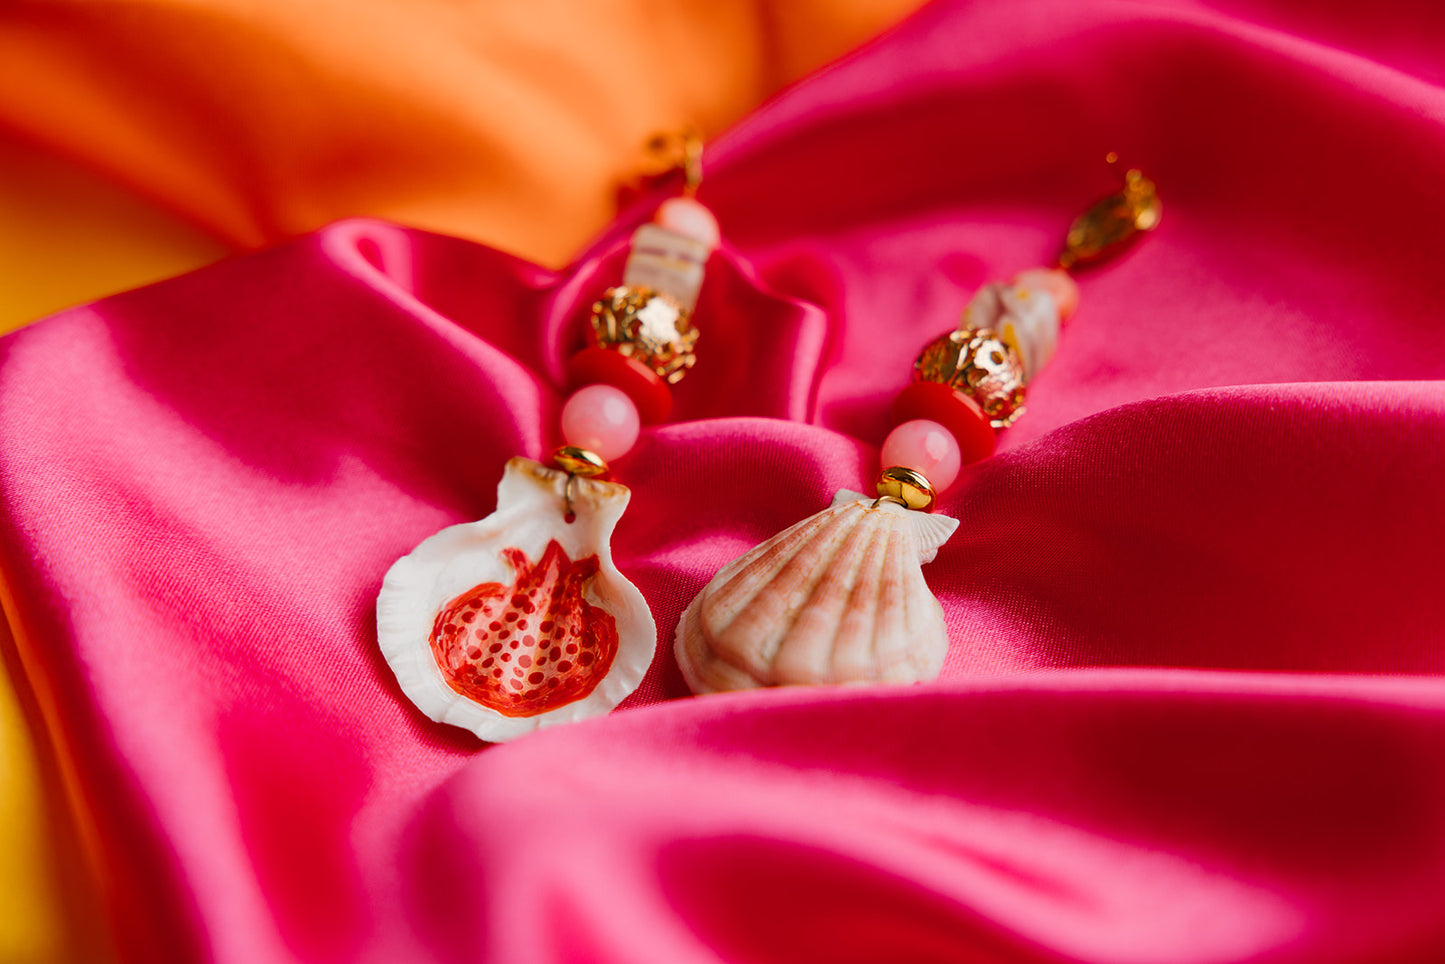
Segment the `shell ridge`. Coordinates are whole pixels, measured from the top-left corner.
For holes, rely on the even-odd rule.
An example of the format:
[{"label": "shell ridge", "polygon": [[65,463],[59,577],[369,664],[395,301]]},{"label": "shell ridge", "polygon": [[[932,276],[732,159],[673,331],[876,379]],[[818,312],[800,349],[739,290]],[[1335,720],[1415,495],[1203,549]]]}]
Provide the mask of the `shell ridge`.
[{"label": "shell ridge", "polygon": [[744,604],[737,608],[727,627],[712,634],[713,638],[725,651],[731,649],[754,665],[746,667],[761,678],[771,678],[768,668],[775,659],[786,636],[796,623],[800,612],[830,568],[847,538],[846,530],[863,522],[861,516],[845,507],[841,510],[825,510],[814,517],[820,519],[813,538],[791,555],[775,562],[771,569],[772,574]]},{"label": "shell ridge", "polygon": [[937,640],[942,640],[941,655],[947,653],[946,629],[941,620],[941,608],[923,576],[920,562],[914,561],[918,558],[916,530],[910,529],[905,538],[909,545],[900,552],[898,576],[903,587],[902,632],[892,645],[879,653],[884,678],[912,681],[936,677],[942,659],[933,659]]},{"label": "shell ridge", "polygon": [[879,577],[873,588],[870,632],[868,638],[868,656],[874,669],[875,675],[879,673],[881,665],[879,653],[879,638],[882,618],[883,602],[886,592],[886,581],[885,574],[892,542],[891,532],[885,538],[881,551],[884,556],[877,568]]},{"label": "shell ridge", "polygon": [[[732,625],[777,579],[777,573],[792,566],[795,560],[806,560],[806,552],[820,541],[831,540],[836,530],[844,524],[843,513],[832,510],[825,510],[804,520],[773,539],[758,546],[742,557],[750,561],[727,582],[710,591],[705,588],[701,613],[705,630],[714,638],[720,638]],[[718,619],[728,612],[732,611],[725,624]],[[785,541],[782,536],[795,536]]]},{"label": "shell ridge", "polygon": [[835,634],[831,673],[834,682],[849,682],[868,679],[867,670],[876,664],[873,652],[881,571],[890,535],[887,527],[875,527],[864,551],[860,556],[859,578],[852,589],[846,610]]},{"label": "shell ridge", "polygon": [[[825,519],[833,510],[829,509],[813,515],[793,525],[745,553],[723,568],[704,590],[705,596],[710,600],[725,598],[730,594],[740,592],[740,580],[753,579],[758,581],[754,591],[743,600],[744,604],[756,595],[756,590],[767,583],[761,577],[766,574],[768,560],[772,554],[786,552],[789,546],[793,547],[785,558],[792,558],[817,536],[816,526],[829,520]],[[734,566],[738,567],[729,573]]]},{"label": "shell ridge", "polygon": [[767,684],[755,679],[752,668],[747,665],[744,653],[709,645],[717,642],[717,637],[708,631],[700,606],[690,607],[686,614],[691,620],[686,619],[679,625],[679,635],[685,627],[694,631],[690,634],[695,641],[695,646],[687,649],[690,654],[696,649],[694,656],[700,666],[709,666],[722,670],[732,670],[725,675],[737,675],[750,681],[748,686],[728,686],[704,691],[716,691],[760,687]]},{"label": "shell ridge", "polygon": [[746,669],[733,665],[724,655],[713,650],[707,644],[707,639],[701,628],[701,620],[696,599],[684,613],[676,632],[674,651],[678,664],[690,689],[699,694],[757,688],[763,685],[747,673]]},{"label": "shell ridge", "polygon": [[805,599],[788,611],[791,618],[781,637],[773,664],[776,678],[784,683],[800,673],[804,679],[828,672],[831,666],[832,649],[837,637],[837,629],[846,613],[860,574],[861,556],[880,527],[865,513],[852,523],[846,536],[838,541],[830,559],[820,562],[816,570],[818,574]]},{"label": "shell ridge", "polygon": [[879,615],[874,634],[874,654],[882,680],[895,680],[893,652],[898,642],[908,642],[907,602],[908,568],[912,562],[911,555],[912,542],[910,526],[899,526],[891,532],[883,568],[884,575],[880,585],[880,599],[877,611]]}]

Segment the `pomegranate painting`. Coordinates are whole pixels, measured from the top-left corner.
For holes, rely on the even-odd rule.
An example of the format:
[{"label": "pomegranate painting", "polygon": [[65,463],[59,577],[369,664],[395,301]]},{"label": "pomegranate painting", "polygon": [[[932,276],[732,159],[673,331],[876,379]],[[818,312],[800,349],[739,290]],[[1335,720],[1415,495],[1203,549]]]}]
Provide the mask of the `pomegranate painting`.
[{"label": "pomegranate painting", "polygon": [[554,539],[537,565],[532,565],[521,551],[510,547],[502,551],[516,574],[511,584],[485,583],[449,602],[438,616],[430,638],[433,654],[448,684],[459,693],[506,716],[532,716],[585,697],[607,673],[617,650],[617,629],[611,614],[585,600],[584,589],[599,570],[595,555],[573,563]]},{"label": "pomegranate painting", "polygon": [[378,640],[403,691],[429,718],[469,729],[482,739],[495,742],[516,738],[538,728],[607,713],[638,686],[656,650],[656,626],[639,591],[618,572],[611,559],[610,537],[631,496],[626,486],[576,477],[572,482],[568,522],[567,474],[524,458],[510,460],[498,489],[498,510],[484,519],[443,529],[396,563],[386,575],[377,604]]}]

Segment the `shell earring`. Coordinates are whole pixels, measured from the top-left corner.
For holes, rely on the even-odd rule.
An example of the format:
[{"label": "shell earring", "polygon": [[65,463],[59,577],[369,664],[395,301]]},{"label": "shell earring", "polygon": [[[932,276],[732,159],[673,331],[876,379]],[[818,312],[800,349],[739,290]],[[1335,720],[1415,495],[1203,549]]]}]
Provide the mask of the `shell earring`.
[{"label": "shell earring", "polygon": [[830,507],[785,530],[722,568],[685,610],[676,633],[675,655],[689,687],[697,694],[791,684],[929,681],[939,676],[949,647],[942,609],[921,573],[959,524],[954,519],[931,512],[936,495],[956,480],[962,465],[991,455],[998,432],[1023,413],[1026,386],[1053,354],[1061,325],[1075,312],[1080,293],[1069,271],[1103,260],[1158,224],[1162,209],[1152,181],[1130,169],[1119,192],[1097,203],[1073,223],[1056,267],[1025,270],[1009,282],[986,284],[965,307],[959,326],[925,346],[915,365],[913,380],[894,401],[895,426],[882,445],[876,498],[840,491]]},{"label": "shell earring", "polygon": [[675,149],[686,178],[685,195],[663,202],[654,221],[633,233],[622,285],[608,290],[592,308],[587,346],[570,358],[566,370],[575,390],[561,409],[562,446],[553,453],[551,466],[520,457],[511,458],[499,483],[496,512],[479,521],[452,526],[425,540],[388,570],[377,601],[378,643],[406,695],[431,719],[463,727],[487,741],[506,741],[538,728],[607,713],[639,685],[655,653],[657,628],[642,594],[613,565],[609,540],[631,496],[626,486],[608,480],[609,463],[630,451],[643,424],[664,421],[671,410],[671,388],[693,364],[698,333],[691,320],[709,256],[719,243],[718,222],[693,196],[700,179],[701,142],[691,135],[661,142]]}]

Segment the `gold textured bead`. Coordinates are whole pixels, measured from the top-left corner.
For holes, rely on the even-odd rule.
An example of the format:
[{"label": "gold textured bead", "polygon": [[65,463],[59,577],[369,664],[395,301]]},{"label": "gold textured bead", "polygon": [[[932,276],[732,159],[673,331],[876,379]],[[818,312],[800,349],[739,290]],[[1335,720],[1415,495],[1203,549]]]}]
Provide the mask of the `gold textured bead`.
[{"label": "gold textured bead", "polygon": [[989,419],[994,428],[1006,428],[1024,412],[1025,380],[1023,365],[1014,347],[990,327],[970,330],[955,330],[939,337],[925,347],[915,364],[914,380],[946,384],[972,398]]},{"label": "gold textured bead", "polygon": [[876,490],[880,499],[890,499],[898,502],[910,509],[928,511],[933,507],[936,497],[935,490],[927,478],[915,470],[901,466],[887,467],[880,473],[876,485]]},{"label": "gold textured bead", "polygon": [[562,470],[570,474],[585,478],[594,478],[606,475],[609,471],[609,466],[600,456],[589,450],[574,446],[561,446],[553,452],[553,462]]},{"label": "gold textured bead", "polygon": [[696,362],[695,347],[700,332],[691,324],[688,311],[669,295],[646,287],[617,286],[610,289],[592,306],[590,343],[636,359],[646,365],[669,384],[676,384]]}]

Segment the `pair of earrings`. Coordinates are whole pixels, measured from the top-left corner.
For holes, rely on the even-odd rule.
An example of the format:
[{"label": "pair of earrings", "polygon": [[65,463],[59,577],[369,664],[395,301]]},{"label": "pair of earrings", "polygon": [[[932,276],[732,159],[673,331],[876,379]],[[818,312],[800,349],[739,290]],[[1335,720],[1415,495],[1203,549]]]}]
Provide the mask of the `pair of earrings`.
[{"label": "pair of earrings", "polygon": [[[645,599],[612,563],[609,539],[631,496],[626,487],[607,480],[608,463],[629,451],[643,424],[664,421],[671,409],[671,389],[694,364],[698,333],[691,320],[708,258],[719,242],[718,222],[693,196],[700,179],[700,141],[688,136],[675,141],[687,188],[634,233],[623,279],[593,306],[588,345],[568,361],[569,380],[578,387],[561,410],[562,439],[550,466],[517,456],[506,465],[495,513],[479,521],[449,527],[426,540],[387,572],[377,604],[379,643],[405,694],[427,715],[495,743],[547,726],[607,713],[639,685],[654,655],[658,631]],[[1101,260],[1158,223],[1161,208],[1152,182],[1131,169],[1120,192],[1096,204],[1072,225],[1057,267],[1026,270],[1007,283],[985,285],[966,306],[959,326],[926,346],[892,409],[896,426],[883,444],[875,498],[843,490],[829,506],[726,565],[685,610],[676,633],[675,653],[687,683],[695,694],[789,684],[926,681],[938,677],[949,645],[941,609],[920,570],[957,527],[957,521],[929,510],[965,464],[991,455],[996,433],[1022,414],[1025,386],[1053,354],[1061,324],[1076,308],[1079,294],[1068,270]]]}]

